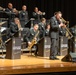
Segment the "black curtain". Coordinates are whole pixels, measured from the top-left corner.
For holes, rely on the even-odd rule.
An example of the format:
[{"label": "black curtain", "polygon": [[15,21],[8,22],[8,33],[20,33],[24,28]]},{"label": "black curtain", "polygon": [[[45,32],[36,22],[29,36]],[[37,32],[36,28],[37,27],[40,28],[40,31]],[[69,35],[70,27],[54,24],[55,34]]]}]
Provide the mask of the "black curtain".
[{"label": "black curtain", "polygon": [[[50,19],[50,17],[52,17],[55,11],[61,11],[63,13],[63,17],[64,19],[69,21],[70,22],[70,26],[74,26],[76,23],[76,0],[0,0],[0,6],[1,6],[5,8],[7,7],[8,2],[11,2],[15,8],[18,8],[16,9],[21,10],[22,5],[26,5],[27,7],[27,9],[29,13],[30,19],[32,17],[32,13],[34,9],[35,6],[39,8],[39,10],[47,12],[46,13],[45,18]],[[3,17],[5,17],[4,15]]]}]

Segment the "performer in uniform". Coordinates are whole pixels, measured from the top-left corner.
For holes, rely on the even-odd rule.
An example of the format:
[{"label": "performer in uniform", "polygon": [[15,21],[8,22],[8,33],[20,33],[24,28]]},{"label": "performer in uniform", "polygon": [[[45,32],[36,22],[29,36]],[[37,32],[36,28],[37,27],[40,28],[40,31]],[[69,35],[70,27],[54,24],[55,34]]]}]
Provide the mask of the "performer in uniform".
[{"label": "performer in uniform", "polygon": [[58,46],[59,40],[59,28],[62,27],[66,27],[66,25],[64,25],[61,21],[60,23],[61,16],[62,18],[62,13],[59,11],[55,13],[53,17],[52,16],[50,22],[51,22],[50,26],[51,24],[50,33],[51,44],[50,53],[50,57],[49,58],[53,60],[58,59],[56,56],[58,52],[58,50],[59,44]]},{"label": "performer in uniform", "polygon": [[26,27],[24,26],[28,23],[29,19],[27,8],[27,7],[28,6],[24,5],[23,4],[22,9],[19,14],[19,18],[21,22],[22,27]]},{"label": "performer in uniform", "polygon": [[[35,36],[38,32],[38,28],[39,28],[38,24],[35,24],[33,28],[30,29],[30,31],[26,37],[25,36],[26,41],[28,44],[29,46],[31,43],[31,41],[35,39],[36,40],[38,41],[38,36],[35,38],[34,38]],[[37,55],[38,49],[38,45],[36,43],[35,46],[36,48],[35,55]]]},{"label": "performer in uniform", "polygon": [[12,3],[8,3],[8,8],[5,9],[5,12],[8,16],[8,27],[10,27],[10,24],[18,14],[18,10],[17,12],[16,8],[13,8],[13,4]]},{"label": "performer in uniform", "polygon": [[35,18],[34,24],[35,23],[39,23],[41,19],[41,17],[42,19],[44,14],[45,16],[45,11],[44,13],[39,10],[37,6],[36,8],[35,6],[33,14],[33,18]]}]

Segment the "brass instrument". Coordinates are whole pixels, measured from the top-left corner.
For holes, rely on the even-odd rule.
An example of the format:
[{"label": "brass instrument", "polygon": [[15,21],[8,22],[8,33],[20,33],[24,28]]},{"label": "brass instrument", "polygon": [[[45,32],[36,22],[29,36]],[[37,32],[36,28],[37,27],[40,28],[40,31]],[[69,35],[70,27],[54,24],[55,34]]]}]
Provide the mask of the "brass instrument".
[{"label": "brass instrument", "polygon": [[[69,39],[71,39],[73,36],[68,27],[65,27],[66,33],[66,37]],[[62,18],[61,17],[62,22],[66,25],[70,24],[69,23],[69,21],[66,21]]]},{"label": "brass instrument", "polygon": [[13,12],[17,14],[16,15],[20,12],[15,8],[13,8]]},{"label": "brass instrument", "polygon": [[31,42],[31,44],[29,44],[27,48],[30,50],[31,50],[32,46],[37,43],[37,39],[36,39],[39,33],[39,32],[38,30],[37,34],[36,34]]},{"label": "brass instrument", "polygon": [[0,10],[6,11],[4,10],[6,9],[0,6]]}]

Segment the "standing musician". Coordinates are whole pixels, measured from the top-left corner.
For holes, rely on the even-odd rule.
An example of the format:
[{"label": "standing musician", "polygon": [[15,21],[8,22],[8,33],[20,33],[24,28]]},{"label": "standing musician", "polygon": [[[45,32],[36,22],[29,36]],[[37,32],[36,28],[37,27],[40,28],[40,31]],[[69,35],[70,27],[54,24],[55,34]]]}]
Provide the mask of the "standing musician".
[{"label": "standing musician", "polygon": [[39,11],[38,7],[35,7],[34,9],[33,16],[35,19],[35,23],[39,23],[41,19],[43,16],[44,14],[45,16],[45,12],[43,12]]},{"label": "standing musician", "polygon": [[[29,44],[27,45],[31,45],[32,44],[31,41],[35,39],[36,40],[38,41],[38,36],[35,38],[34,39],[35,36],[38,32],[38,28],[39,28],[38,24],[35,24],[33,28],[31,28],[29,32],[25,38],[27,43]],[[35,43],[36,48],[35,55],[37,55],[38,49],[37,43],[36,45]]]},{"label": "standing musician", "polygon": [[16,16],[17,16],[18,12],[16,9],[17,8],[13,8],[13,4],[12,3],[8,3],[8,8],[5,9],[5,12],[8,16],[8,28],[10,24],[12,21],[13,21]]},{"label": "standing musician", "polygon": [[22,27],[26,27],[25,26],[27,23],[29,19],[28,14],[27,7],[28,6],[24,5],[23,4],[22,9],[19,13],[19,18],[21,22]]},{"label": "standing musician", "polygon": [[50,59],[55,60],[55,59],[58,60],[58,58],[56,56],[58,52],[58,49],[59,45],[58,47],[59,39],[59,28],[64,27],[66,27],[66,25],[64,25],[61,21],[60,23],[61,16],[62,18],[62,13],[59,11],[55,13],[53,17],[52,16],[50,22],[51,22],[50,26],[51,24],[50,35],[51,42],[50,55],[49,59],[50,57]]}]

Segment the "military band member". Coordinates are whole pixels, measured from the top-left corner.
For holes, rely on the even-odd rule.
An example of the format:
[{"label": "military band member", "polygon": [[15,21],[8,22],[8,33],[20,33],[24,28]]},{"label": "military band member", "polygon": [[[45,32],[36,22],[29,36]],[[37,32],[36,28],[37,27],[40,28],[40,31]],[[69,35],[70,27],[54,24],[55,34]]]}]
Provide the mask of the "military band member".
[{"label": "military band member", "polygon": [[40,38],[40,39],[46,36],[45,35],[46,30],[45,32],[46,23],[46,19],[44,18],[42,18],[40,23],[38,24],[39,26],[40,36],[39,34]]},{"label": "military band member", "polygon": [[19,18],[21,22],[22,27],[24,28],[27,23],[28,23],[29,19],[27,8],[27,7],[28,6],[24,5],[23,4],[22,9],[19,13]]},{"label": "military band member", "polygon": [[52,26],[48,23],[47,22],[45,29],[45,36],[49,36],[49,32],[51,27],[49,26]]},{"label": "military band member", "polygon": [[41,16],[45,15],[45,11],[44,13],[39,10],[37,6],[36,8],[35,6],[33,14],[33,18],[35,18],[35,22],[34,20],[35,23],[39,23],[41,19],[42,18],[44,18]]},{"label": "military band member", "polygon": [[18,16],[18,10],[17,12],[16,8],[13,8],[13,4],[12,3],[8,3],[8,8],[5,9],[5,12],[8,16],[8,27],[9,27],[11,22],[13,21],[16,16],[17,14]]},{"label": "military band member", "polygon": [[50,33],[51,44],[50,53],[50,57],[49,58],[53,60],[58,59],[56,56],[58,52],[59,43],[58,45],[59,41],[59,28],[62,27],[66,27],[61,21],[60,23],[61,16],[62,18],[62,13],[59,11],[55,13],[53,17],[52,16],[50,22],[51,22],[50,26],[51,24]]},{"label": "military band member", "polygon": [[[38,28],[39,28],[38,24],[35,24],[33,28],[31,28],[29,32],[25,38],[27,43],[29,44],[27,45],[30,45],[32,40],[34,39],[37,40],[38,42],[38,36],[35,38],[34,38],[35,36],[38,32]],[[35,55],[37,55],[38,49],[37,43],[36,45],[35,43],[36,48]]]},{"label": "military band member", "polygon": [[18,34],[16,36],[19,37],[19,30],[23,30],[22,29],[19,18],[14,18],[14,22],[11,22],[10,27],[10,37],[15,36],[15,34]]}]

